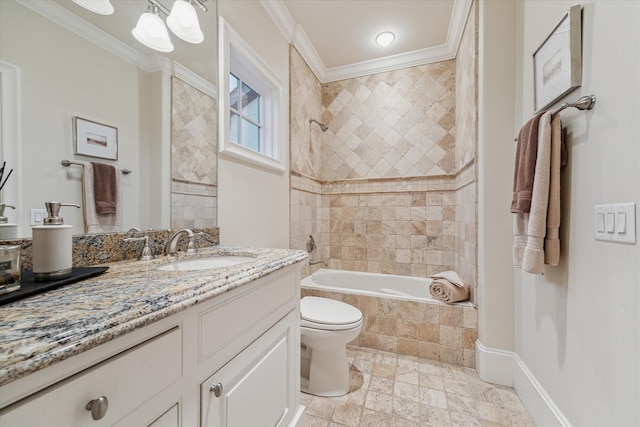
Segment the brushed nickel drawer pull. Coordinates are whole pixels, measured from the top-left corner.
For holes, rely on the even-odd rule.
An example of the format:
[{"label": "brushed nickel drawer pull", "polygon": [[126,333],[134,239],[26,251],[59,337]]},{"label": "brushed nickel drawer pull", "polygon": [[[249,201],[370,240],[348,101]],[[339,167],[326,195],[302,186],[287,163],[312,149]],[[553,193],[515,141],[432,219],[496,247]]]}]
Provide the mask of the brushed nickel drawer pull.
[{"label": "brushed nickel drawer pull", "polygon": [[99,420],[103,418],[106,414],[108,409],[108,400],[106,396],[101,396],[96,399],[92,400],[88,402],[85,408],[87,411],[91,411],[92,418],[95,420]]}]

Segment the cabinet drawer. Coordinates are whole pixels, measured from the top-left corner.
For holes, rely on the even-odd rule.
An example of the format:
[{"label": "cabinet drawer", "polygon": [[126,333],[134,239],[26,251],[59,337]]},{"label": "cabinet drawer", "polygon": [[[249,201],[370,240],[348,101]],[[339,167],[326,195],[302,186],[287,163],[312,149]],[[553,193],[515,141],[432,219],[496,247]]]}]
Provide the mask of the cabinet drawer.
[{"label": "cabinet drawer", "polygon": [[291,273],[279,276],[267,283],[235,298],[213,307],[199,315],[200,362],[213,355],[218,350],[248,329],[266,318],[267,316],[297,297],[296,274]]},{"label": "cabinet drawer", "polygon": [[[0,415],[0,424],[14,427],[44,425],[52,427],[61,426],[92,426],[111,425],[181,377],[182,371],[182,329],[177,326],[169,330],[75,375],[34,395],[6,408]],[[102,396],[108,399],[108,408],[105,415],[98,421],[92,419],[91,411],[86,409],[87,403]]]}]

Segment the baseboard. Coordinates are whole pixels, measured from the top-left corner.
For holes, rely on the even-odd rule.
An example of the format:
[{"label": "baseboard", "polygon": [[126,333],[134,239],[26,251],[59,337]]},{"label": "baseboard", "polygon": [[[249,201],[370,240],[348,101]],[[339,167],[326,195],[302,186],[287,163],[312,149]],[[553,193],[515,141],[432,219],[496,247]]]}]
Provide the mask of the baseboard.
[{"label": "baseboard", "polygon": [[476,350],[476,369],[481,379],[488,382],[505,386],[513,387],[534,421],[537,425],[547,427],[571,427],[571,425],[519,356],[513,352],[486,347],[478,339],[475,344]]},{"label": "baseboard", "polygon": [[512,352],[487,347],[482,344],[480,340],[476,340],[475,345],[476,349],[475,353],[476,357],[476,369],[479,375],[482,380],[491,383],[510,387],[514,387],[514,376],[515,360],[516,354]]},{"label": "baseboard", "polygon": [[306,406],[302,405],[301,404],[291,420],[289,424],[289,426],[294,427],[303,427],[304,425],[304,414],[306,410]]}]

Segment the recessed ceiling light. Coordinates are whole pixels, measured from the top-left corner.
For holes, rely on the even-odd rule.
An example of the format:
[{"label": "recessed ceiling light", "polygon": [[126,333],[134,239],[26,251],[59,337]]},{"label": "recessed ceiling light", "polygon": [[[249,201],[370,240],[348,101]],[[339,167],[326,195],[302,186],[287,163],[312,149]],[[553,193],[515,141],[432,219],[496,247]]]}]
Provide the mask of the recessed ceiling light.
[{"label": "recessed ceiling light", "polygon": [[387,46],[391,43],[392,43],[395,38],[395,35],[391,32],[382,32],[375,39],[377,44],[381,46]]}]

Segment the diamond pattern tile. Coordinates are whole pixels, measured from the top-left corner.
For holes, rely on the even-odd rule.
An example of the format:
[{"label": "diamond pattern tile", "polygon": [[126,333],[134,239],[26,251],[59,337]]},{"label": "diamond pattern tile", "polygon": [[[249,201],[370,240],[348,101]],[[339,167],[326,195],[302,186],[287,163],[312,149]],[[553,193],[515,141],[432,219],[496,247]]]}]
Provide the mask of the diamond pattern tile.
[{"label": "diamond pattern tile", "polygon": [[454,148],[446,143],[452,140],[455,133],[455,61],[445,61],[431,64],[330,83],[322,85],[322,116],[330,128],[322,136],[322,156],[321,178],[325,180],[439,175],[453,172],[455,167],[455,153],[447,155]]}]

